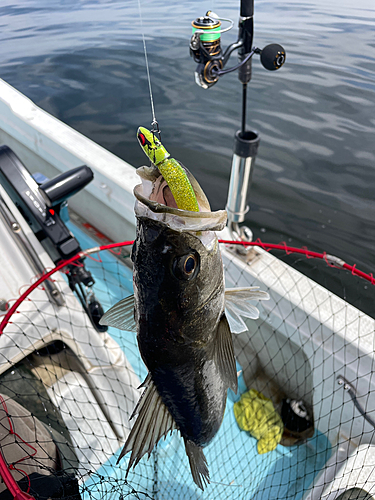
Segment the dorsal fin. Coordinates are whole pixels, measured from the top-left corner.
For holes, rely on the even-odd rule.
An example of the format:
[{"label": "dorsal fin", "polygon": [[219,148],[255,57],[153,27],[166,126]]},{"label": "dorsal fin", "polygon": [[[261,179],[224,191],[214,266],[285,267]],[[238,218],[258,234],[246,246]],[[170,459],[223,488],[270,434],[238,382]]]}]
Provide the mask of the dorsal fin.
[{"label": "dorsal fin", "polygon": [[229,325],[229,324],[224,313],[218,324],[216,338],[214,344],[214,359],[219,370],[223,382],[237,394],[237,373],[233,345],[232,336]]},{"label": "dorsal fin", "polygon": [[102,325],[106,325],[112,327],[118,328],[122,330],[132,331],[136,332],[136,326],[134,318],[134,294],[121,300],[109,309],[98,322]]}]

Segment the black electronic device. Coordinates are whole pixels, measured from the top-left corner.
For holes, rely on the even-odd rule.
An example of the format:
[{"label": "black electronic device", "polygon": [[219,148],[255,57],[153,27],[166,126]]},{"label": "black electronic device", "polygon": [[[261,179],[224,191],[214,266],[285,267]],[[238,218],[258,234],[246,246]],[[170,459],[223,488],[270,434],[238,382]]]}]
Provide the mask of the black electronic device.
[{"label": "black electronic device", "polygon": [[[93,172],[89,167],[84,165],[70,170],[40,184],[35,180],[26,167],[14,152],[7,146],[0,146],[0,182],[40,242],[55,264],[74,256],[82,250],[76,238],[69,230],[60,216],[60,211],[67,199],[85,187],[93,178]],[[67,266],[67,275],[70,287],[76,294],[95,328],[99,331],[104,331],[108,328],[99,325],[99,317],[103,312],[100,303],[96,300],[91,288],[95,282],[90,272],[84,265],[84,258],[80,258],[72,265]],[[90,288],[89,292],[85,291]]]},{"label": "black electronic device", "polygon": [[86,186],[93,178],[93,173],[91,169],[85,165],[84,165],[63,173],[59,175],[51,180],[48,180],[39,185],[39,191],[43,197],[48,207],[53,207],[59,205],[78,192]]},{"label": "black electronic device", "polygon": [[[59,216],[59,210],[62,202],[82,188],[93,179],[92,171],[86,166],[80,167],[63,174],[45,183],[48,189],[43,190],[43,183],[40,187],[25,166],[13,151],[8,146],[1,146],[0,151],[0,182],[3,186],[37,237],[52,259],[56,263],[62,259],[66,259],[74,255],[81,250],[79,244]],[[50,201],[49,193],[55,195],[59,191],[58,204]]]}]

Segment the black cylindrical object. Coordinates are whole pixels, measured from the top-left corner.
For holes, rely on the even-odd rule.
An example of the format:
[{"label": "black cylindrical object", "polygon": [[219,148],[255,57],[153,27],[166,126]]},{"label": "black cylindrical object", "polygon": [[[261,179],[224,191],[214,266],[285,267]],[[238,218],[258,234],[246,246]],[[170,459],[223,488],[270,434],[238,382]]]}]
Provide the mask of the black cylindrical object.
[{"label": "black cylindrical object", "polygon": [[241,0],[240,15],[242,17],[252,17],[254,14],[254,0]]},{"label": "black cylindrical object", "polygon": [[282,401],[281,416],[282,420],[284,424],[285,428],[292,432],[296,433],[296,432],[300,433],[305,431],[313,426],[313,420],[312,416],[307,409],[304,402],[301,400],[297,400],[285,399]]},{"label": "black cylindrical object", "polygon": [[257,154],[258,149],[260,140],[257,132],[248,130],[243,133],[239,131],[236,132],[235,137],[233,152],[238,156],[244,158],[252,157],[254,158]]},{"label": "black cylindrical object", "polygon": [[93,178],[93,172],[88,166],[84,165],[63,173],[52,179],[45,182],[39,186],[39,191],[48,207],[56,206],[75,194],[86,186]]},{"label": "black cylindrical object", "polygon": [[[239,62],[242,62],[251,51],[253,43],[253,34],[254,30],[253,19],[254,18],[250,17],[245,19],[240,19],[239,28],[239,38],[243,43],[239,49],[238,54]],[[252,59],[250,58],[247,62],[240,67],[238,71],[238,76],[241,83],[246,84],[250,82],[251,78],[251,73]]]}]

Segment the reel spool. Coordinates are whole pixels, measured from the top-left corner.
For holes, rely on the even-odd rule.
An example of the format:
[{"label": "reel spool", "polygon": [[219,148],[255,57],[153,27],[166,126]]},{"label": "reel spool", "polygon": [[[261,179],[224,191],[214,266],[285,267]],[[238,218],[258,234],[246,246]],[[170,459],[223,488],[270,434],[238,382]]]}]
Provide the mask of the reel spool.
[{"label": "reel spool", "polygon": [[192,21],[192,37],[190,43],[190,54],[198,64],[195,74],[196,83],[203,88],[209,88],[217,82],[218,78],[216,72],[223,68],[221,42],[221,23],[220,19],[214,17],[210,17],[210,10],[205,16],[197,18],[195,21]]},{"label": "reel spool", "polygon": [[193,28],[192,32],[193,34],[190,45],[191,50],[193,51],[194,58],[198,63],[200,59],[200,54],[199,47],[200,49],[199,39],[202,43],[203,49],[208,52],[209,56],[214,56],[221,55],[221,46],[220,42],[221,34],[220,29],[221,23],[219,19],[214,19],[206,15],[206,16],[198,18],[191,23]]},{"label": "reel spool", "polygon": [[[285,63],[286,55],[284,48],[278,44],[270,44],[262,49],[256,47],[252,47],[253,31],[253,17],[240,17],[240,27],[238,40],[232,44],[223,52],[221,44],[221,34],[229,30],[233,27],[233,21],[225,18],[219,18],[213,11],[208,11],[205,16],[199,17],[192,22],[192,36],[190,42],[190,54],[198,64],[195,73],[195,80],[198,85],[206,89],[212,87],[218,80],[220,76],[234,71],[238,69],[240,81],[244,84],[248,83],[251,78],[251,59],[254,54],[260,55],[260,59],[261,63],[265,69],[272,71],[279,69]],[[239,64],[229,69],[224,68],[231,54],[234,50],[239,50]],[[221,29],[221,21],[227,21],[231,25],[225,29]]]}]

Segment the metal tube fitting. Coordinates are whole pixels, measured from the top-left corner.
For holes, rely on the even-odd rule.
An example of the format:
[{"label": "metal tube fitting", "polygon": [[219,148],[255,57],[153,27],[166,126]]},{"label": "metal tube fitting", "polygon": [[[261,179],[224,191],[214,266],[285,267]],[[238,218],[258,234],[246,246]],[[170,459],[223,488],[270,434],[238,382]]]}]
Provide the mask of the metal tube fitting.
[{"label": "metal tube fitting", "polygon": [[238,130],[235,135],[234,153],[233,155],[231,175],[228,193],[228,198],[226,208],[228,215],[228,220],[229,226],[243,222],[245,219],[245,215],[249,209],[247,205],[247,196],[248,188],[251,182],[252,175],[256,156],[260,140],[257,132],[251,131],[247,131],[243,134]]}]

